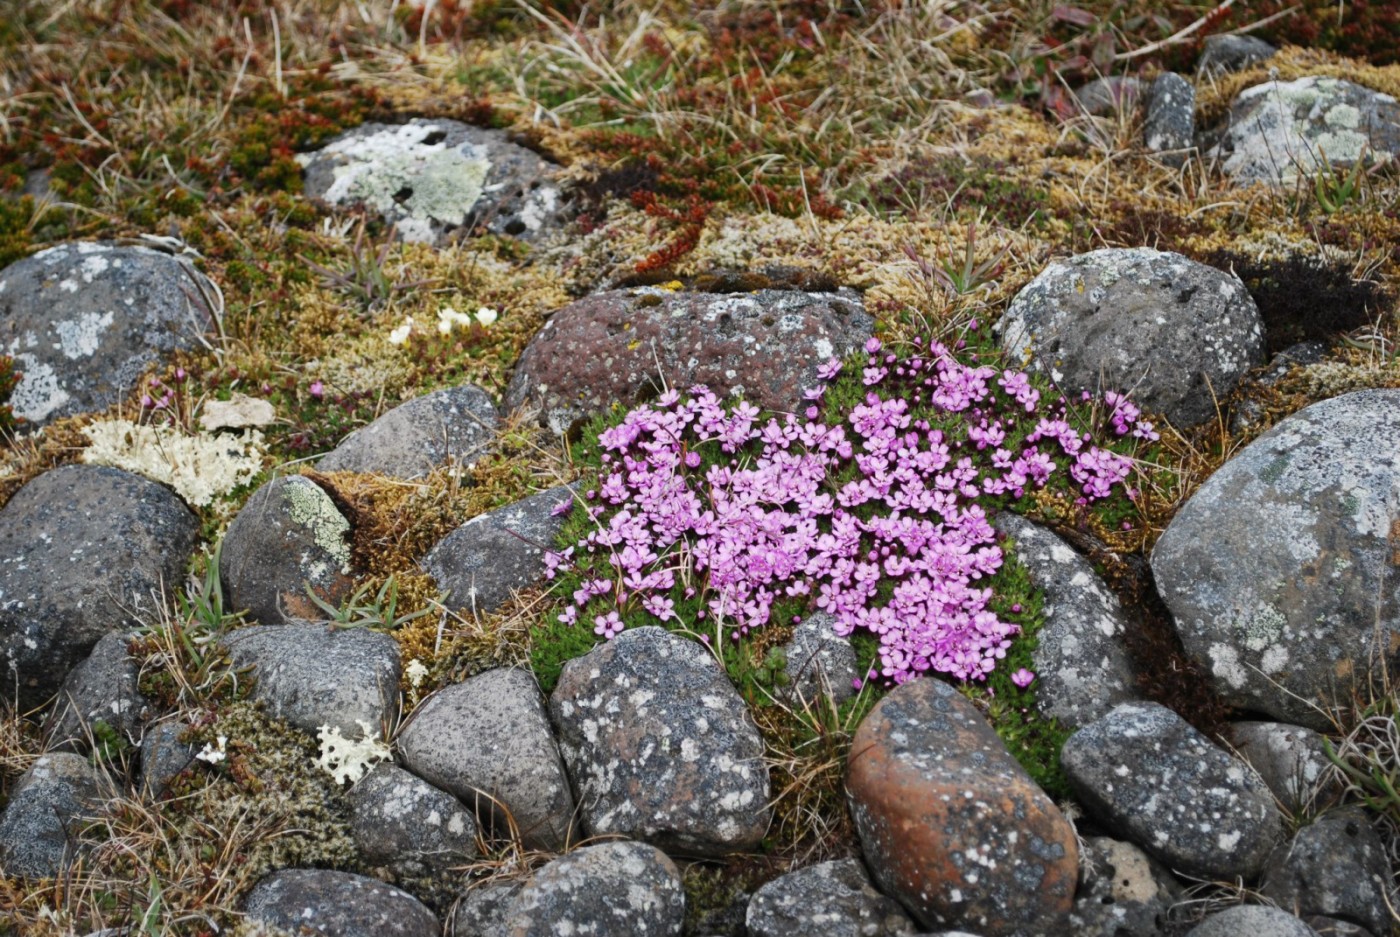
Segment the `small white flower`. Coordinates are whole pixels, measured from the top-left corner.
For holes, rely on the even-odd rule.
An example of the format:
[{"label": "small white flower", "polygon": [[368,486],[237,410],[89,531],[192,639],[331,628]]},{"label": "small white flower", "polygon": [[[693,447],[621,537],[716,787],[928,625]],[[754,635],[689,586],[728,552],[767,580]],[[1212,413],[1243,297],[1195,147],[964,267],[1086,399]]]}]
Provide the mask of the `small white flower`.
[{"label": "small white flower", "polygon": [[391,331],[388,337],[389,342],[396,345],[403,344],[408,338],[415,324],[413,317],[406,317],[402,324]]},{"label": "small white flower", "polygon": [[483,326],[489,326],[497,320],[498,316],[498,312],[491,308],[483,306],[476,311],[475,315],[478,322]]},{"label": "small white flower", "polygon": [[222,735],[217,737],[217,748],[207,742],[203,749],[195,755],[196,759],[204,761],[211,764],[216,764],[226,759],[226,753],[225,749],[227,741],[227,737]]}]

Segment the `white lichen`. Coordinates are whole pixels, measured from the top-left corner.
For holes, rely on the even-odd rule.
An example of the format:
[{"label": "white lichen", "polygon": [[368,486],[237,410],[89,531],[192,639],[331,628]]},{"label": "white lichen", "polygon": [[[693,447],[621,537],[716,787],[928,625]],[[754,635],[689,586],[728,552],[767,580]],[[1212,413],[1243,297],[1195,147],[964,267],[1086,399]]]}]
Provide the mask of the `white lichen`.
[{"label": "white lichen", "polygon": [[85,463],[116,467],[170,486],[191,506],[203,506],[249,482],[262,468],[265,455],[264,438],[258,430],[236,434],[210,434],[188,435],[171,427],[138,424],[128,420],[118,419],[93,423],[82,430],[93,444],[81,454]]},{"label": "white lichen", "polygon": [[320,754],[317,764],[334,778],[337,783],[354,783],[364,777],[375,765],[390,758],[391,752],[389,746],[382,742],[369,723],[363,720],[355,720],[364,735],[358,740],[344,738],[339,727],[324,725],[318,727],[318,738],[320,745]]}]

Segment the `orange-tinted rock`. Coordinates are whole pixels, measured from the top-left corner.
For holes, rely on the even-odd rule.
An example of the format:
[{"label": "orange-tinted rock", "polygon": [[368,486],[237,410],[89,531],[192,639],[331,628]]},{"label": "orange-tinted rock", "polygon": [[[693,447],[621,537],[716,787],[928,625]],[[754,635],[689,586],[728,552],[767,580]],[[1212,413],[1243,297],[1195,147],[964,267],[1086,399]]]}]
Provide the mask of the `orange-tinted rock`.
[{"label": "orange-tinted rock", "polygon": [[903,903],[923,926],[936,929],[965,928],[987,936],[1065,932],[1078,877],[1078,854],[1073,829],[1047,796],[1020,767],[976,708],[946,683],[929,677],[908,683],[888,695],[860,725],[849,756],[847,791],[867,863],[880,889]]}]

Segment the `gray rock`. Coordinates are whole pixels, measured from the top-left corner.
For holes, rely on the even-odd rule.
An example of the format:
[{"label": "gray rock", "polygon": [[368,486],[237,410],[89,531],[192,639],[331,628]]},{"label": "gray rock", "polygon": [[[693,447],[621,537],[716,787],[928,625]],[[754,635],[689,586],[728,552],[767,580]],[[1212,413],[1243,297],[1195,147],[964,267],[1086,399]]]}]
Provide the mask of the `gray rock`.
[{"label": "gray rock", "polygon": [[1066,775],[1088,815],[1180,873],[1210,878],[1256,877],[1262,870],[1271,850],[1282,838],[1282,819],[1268,789],[1244,763],[1218,747],[1166,707],[1153,703],[1124,703],[1103,718],[1076,732],[1064,745],[1060,759]]},{"label": "gray rock", "polygon": [[1076,937],[1118,937],[1125,934],[1134,937],[1158,937],[1176,933],[1168,916],[1171,906],[1181,899],[1183,891],[1168,870],[1134,845],[1104,837],[1091,837],[1084,840],[1079,885],[1070,919],[1071,931]]},{"label": "gray rock", "polygon": [[247,611],[250,618],[264,624],[277,625],[288,621],[325,619],[326,614],[308,595],[308,587],[328,604],[337,605],[351,592],[351,566],[350,525],[325,490],[304,476],[283,476],[268,482],[252,495],[230,525],[224,539],[220,557],[220,575],[230,608]]},{"label": "gray rock", "polygon": [[507,916],[524,883],[518,882],[495,882],[473,887],[463,895],[454,906],[451,917],[451,937],[501,937]]},{"label": "gray rock", "polygon": [[344,872],[316,869],[283,869],[261,879],[247,894],[243,909],[250,921],[298,933],[304,928],[327,937],[440,937],[439,923],[431,911],[407,893],[376,879]]},{"label": "gray rock", "polygon": [[587,935],[681,935],[684,918],[685,899],[680,874],[670,858],[654,847],[634,842],[609,842],[576,850],[543,866],[516,896],[502,931],[511,937],[551,937],[562,934]]},{"label": "gray rock", "polygon": [[1229,460],[1181,507],[1156,545],[1151,558],[1153,575],[1188,654],[1201,664],[1217,693],[1230,705],[1321,730],[1329,727],[1328,712],[1381,677],[1384,660],[1400,638],[1400,578],[1394,575],[1393,556],[1400,539],[1400,390],[1365,390],[1322,401],[1283,420]]},{"label": "gray rock", "polygon": [[1017,295],[999,324],[1002,348],[1012,361],[1025,361],[1030,368],[1050,375],[1063,392],[1127,390],[1145,410],[1162,413],[1176,425],[1189,426],[1216,417],[1216,398],[1224,398],[1248,370],[1263,360],[1262,322],[1252,298],[1242,283],[1232,275],[1173,253],[1144,248],[1113,248],[1084,253],[1049,266]]},{"label": "gray rock", "polygon": [[1248,762],[1277,798],[1283,810],[1291,814],[1297,814],[1314,805],[1326,786],[1333,792],[1339,792],[1330,763],[1325,753],[1323,736],[1308,728],[1273,722],[1246,721],[1232,724],[1232,740],[1237,753]]},{"label": "gray rock", "polygon": [[48,716],[44,729],[45,746],[49,750],[89,751],[91,740],[99,724],[103,724],[120,738],[134,743],[141,736],[141,727],[150,715],[150,703],[138,690],[138,664],[127,651],[130,635],[112,633],[100,638],[89,656],[70,671]]},{"label": "gray rock", "polygon": [[784,648],[785,655],[784,672],[788,680],[785,690],[795,700],[814,703],[827,694],[835,704],[840,705],[855,694],[853,682],[857,676],[856,656],[848,638],[837,636],[833,630],[835,617],[826,612],[815,612],[796,625],[793,636]]},{"label": "gray rock", "polygon": [[566,485],[538,493],[513,504],[474,517],[446,537],[432,549],[422,563],[439,590],[446,591],[452,607],[468,609],[475,613],[491,612],[512,599],[515,592],[536,584],[544,578],[544,551],[556,548],[554,543],[564,519],[553,514],[555,509],[573,499],[574,495]]},{"label": "gray rock", "polygon": [[408,241],[441,244],[484,230],[533,241],[564,222],[564,197],[552,178],[561,168],[509,140],[503,131],[485,129],[450,120],[416,118],[403,125],[366,123],[335,138],[319,150],[296,157],[305,169],[305,195],[335,207],[365,206],[396,226],[399,236]]},{"label": "gray rock", "polygon": [[100,805],[101,785],[95,771],[85,758],[75,754],[59,752],[41,756],[16,782],[7,805],[0,815],[0,870],[14,878],[54,878],[62,872],[73,857],[70,841],[80,817],[93,815]]},{"label": "gray rock", "polygon": [[477,827],[473,816],[456,798],[392,764],[384,763],[377,766],[351,789],[347,795],[352,833],[363,860],[371,866],[386,866],[397,876],[418,876],[441,870],[477,855]]},{"label": "gray rock", "polygon": [[1143,133],[1146,149],[1170,165],[1179,166],[1191,155],[1195,132],[1195,90],[1188,81],[1176,73],[1166,72],[1156,78],[1148,91]]},{"label": "gray rock", "polygon": [[746,924],[749,937],[807,937],[816,933],[828,937],[882,937],[915,934],[915,924],[896,901],[881,894],[873,887],[862,864],[855,858],[826,862],[784,875],[764,885],[753,897],[748,907]]},{"label": "gray rock", "polygon": [[630,629],[565,665],[550,701],[550,710],[588,832],[596,836],[617,834],[649,842],[676,855],[719,856],[753,847],[762,839],[770,821],[768,768],[762,763],[763,744],[746,706],[720,665],[701,645],[655,626]]},{"label": "gray rock", "polygon": [[440,690],[418,706],[411,720],[398,735],[398,750],[407,769],[476,809],[483,822],[494,818],[501,833],[511,822],[528,845],[559,852],[569,842],[575,807],[567,775],[536,683],[529,672],[497,668]]},{"label": "gray rock", "polygon": [[1296,917],[1276,908],[1259,905],[1246,906],[1240,905],[1211,915],[1188,933],[1187,937],[1288,937],[1316,937],[1316,933]]},{"label": "gray rock", "polygon": [[81,413],[101,411],[125,398],[144,373],[170,351],[194,348],[213,322],[206,296],[214,293],[209,282],[188,260],[142,247],[124,247],[105,242],[74,242],[45,249],[0,271],[0,353],[11,355],[23,377],[9,400],[15,415],[37,425]]},{"label": "gray rock", "polygon": [[1197,63],[1197,72],[1201,75],[1218,76],[1223,74],[1241,71],[1253,65],[1271,58],[1277,53],[1277,49],[1264,40],[1249,35],[1212,35],[1204,39],[1202,52]]},{"label": "gray rock", "polygon": [[164,794],[173,780],[194,762],[198,749],[193,745],[179,740],[188,727],[179,721],[165,721],[150,727],[143,737],[140,750],[140,775],[139,788],[146,798],[155,799]]},{"label": "gray rock", "polygon": [[436,391],[400,405],[347,437],[317,465],[320,472],[345,471],[382,474],[409,479],[420,477],[450,461],[466,464],[485,455],[494,439],[498,422],[495,407],[487,393],[475,385],[465,384]]},{"label": "gray rock", "polygon": [[1305,923],[1315,931],[1321,937],[1377,937],[1372,932],[1361,926],[1352,922],[1323,916],[1310,916],[1303,919]]},{"label": "gray rock", "polygon": [[997,530],[1014,540],[1013,554],[1024,565],[1033,584],[1044,593],[1044,621],[1032,659],[1038,679],[1037,703],[1042,712],[1057,719],[1068,728],[1077,728],[1103,716],[1119,703],[1140,698],[1136,688],[1136,675],[1124,641],[1129,627],[1118,600],[1085,559],[1052,532],[1010,512],[1002,512],[993,522]]},{"label": "gray rock", "polygon": [[1078,90],[1075,94],[1077,102],[1084,112],[1092,116],[1101,117],[1124,113],[1130,113],[1136,109],[1141,95],[1141,83],[1139,79],[1127,76],[1099,78],[1089,82]]},{"label": "gray rock", "polygon": [[1222,167],[1231,180],[1242,186],[1259,181],[1272,185],[1290,185],[1300,176],[1309,176],[1325,165],[1343,171],[1364,157],[1369,162],[1388,162],[1400,149],[1400,106],[1393,97],[1341,79],[1310,76],[1287,82],[1268,81],[1242,91],[1233,102],[1227,126],[1210,155],[1223,161]]},{"label": "gray rock", "polygon": [[68,670],[84,658],[104,634],[131,630],[140,625],[139,616],[151,616],[162,592],[181,580],[198,535],[198,519],[167,489],[142,477],[111,468],[72,464],[47,472],[23,486],[0,512],[0,656],[6,697],[15,698],[16,686],[21,709],[36,707],[58,691]]},{"label": "gray rock", "polygon": [[1315,915],[1343,918],[1363,925],[1375,934],[1386,933],[1393,927],[1389,907],[1394,902],[1389,864],[1384,846],[1365,811],[1353,808],[1325,815],[1299,830],[1290,844],[1277,848],[1259,890],[1269,900],[1303,918]]}]

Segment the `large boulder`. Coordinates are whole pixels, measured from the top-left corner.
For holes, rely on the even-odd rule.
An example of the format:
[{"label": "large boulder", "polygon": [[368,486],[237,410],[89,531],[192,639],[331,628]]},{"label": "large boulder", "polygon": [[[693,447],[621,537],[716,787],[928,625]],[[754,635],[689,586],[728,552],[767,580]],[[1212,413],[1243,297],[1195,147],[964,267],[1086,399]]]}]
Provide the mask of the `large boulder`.
[{"label": "large boulder", "polygon": [[1389,657],[1400,647],[1400,578],[1395,569],[1400,546],[1400,389],[1361,391],[1319,402],[1285,419],[1230,459],[1182,506],[1154,548],[1151,563],[1155,579],[1188,654],[1202,664],[1216,692],[1230,705],[1308,727],[1328,729],[1330,712],[1382,678]]},{"label": "large boulder", "polygon": [[311,932],[329,937],[440,937],[440,925],[433,913],[412,896],[379,880],[345,872],[317,869],[282,869],[262,878],[245,897],[243,909],[250,921],[295,933]]},{"label": "large boulder", "polygon": [[450,461],[467,463],[484,455],[494,438],[497,422],[495,406],[485,391],[475,385],[465,384],[436,391],[402,404],[345,438],[317,466],[320,472],[350,471],[381,474],[408,479],[417,478]]},{"label": "large boulder", "polygon": [[215,290],[188,259],[141,247],[125,247],[101,241],[58,244],[0,270],[0,353],[11,355],[23,376],[9,401],[15,415],[38,426],[64,416],[103,410],[126,397],[144,373],[170,351],[194,348],[213,322],[209,301]]},{"label": "large boulder", "polygon": [[578,849],[542,867],[514,897],[499,933],[511,937],[554,937],[558,935],[627,935],[631,937],[661,937],[683,933],[685,898],[679,871],[666,855],[654,847],[634,842],[609,842]]}]

